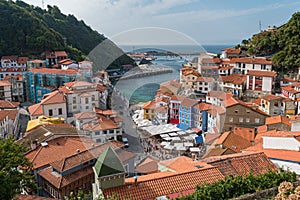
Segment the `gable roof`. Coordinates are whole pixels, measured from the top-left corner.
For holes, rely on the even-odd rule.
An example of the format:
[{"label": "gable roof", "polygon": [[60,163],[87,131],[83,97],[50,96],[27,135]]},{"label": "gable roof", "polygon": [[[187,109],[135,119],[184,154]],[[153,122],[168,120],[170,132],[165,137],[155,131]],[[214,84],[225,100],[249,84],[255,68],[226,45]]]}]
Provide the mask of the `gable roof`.
[{"label": "gable roof", "polygon": [[184,107],[191,107],[198,103],[198,101],[193,99],[187,98],[186,98],[181,102],[181,106]]},{"label": "gable roof", "polygon": [[264,124],[269,125],[281,123],[284,124],[288,126],[292,126],[291,125],[290,119],[284,116],[278,115],[279,116],[275,116],[266,118],[266,123]]},{"label": "gable roof", "polygon": [[277,74],[277,72],[271,71],[255,70],[248,70],[247,75],[255,76],[264,77],[275,77]]},{"label": "gable roof", "polygon": [[[182,173],[177,173],[163,172],[161,177],[143,181],[138,181],[136,185],[134,182],[129,183],[128,181],[126,185],[107,189],[103,190],[104,196],[109,197],[115,195],[121,199],[129,198],[133,200],[150,199],[161,196],[166,196],[171,194],[175,194],[180,195],[181,192],[194,191],[195,185],[201,185],[205,183],[212,183],[216,182],[224,177],[217,168],[213,167],[209,167],[190,172]],[[156,174],[144,175],[150,177],[159,173],[154,173]]]},{"label": "gable roof", "polygon": [[37,148],[26,153],[25,155],[29,160],[29,161],[33,163],[33,169],[36,169],[47,165],[55,161],[60,160],[71,155],[77,154],[77,148],[81,151],[91,148],[93,144],[98,144],[93,141],[93,140],[83,137],[73,136],[70,136],[66,137],[61,137],[48,141],[46,146],[39,145]]},{"label": "gable roof", "polygon": [[9,120],[15,120],[16,117],[18,113],[18,110],[0,110],[0,119],[1,121],[5,119],[7,116]]},{"label": "gable roof", "polygon": [[60,92],[57,90],[55,91],[54,91],[50,93],[44,95],[42,100],[40,104],[42,105],[55,104],[62,103],[66,103],[66,99],[64,95]]},{"label": "gable roof", "polygon": [[12,102],[5,100],[0,100],[0,109],[17,109],[17,107],[18,107],[20,103],[18,102]]},{"label": "gable roof", "polygon": [[252,145],[250,141],[238,135],[231,132],[226,132],[222,134],[215,144],[217,145],[221,145],[228,148],[237,153],[241,152],[241,150],[246,148]]},{"label": "gable roof", "polygon": [[39,102],[38,104],[35,104],[28,107],[28,110],[31,116],[38,116],[43,115],[43,111],[42,106]]},{"label": "gable roof", "polygon": [[256,175],[261,174],[266,172],[270,169],[273,170],[277,170],[277,168],[268,158],[263,152],[254,152],[248,153],[250,152],[246,153],[240,153],[221,156],[216,156],[207,158],[202,160],[202,161],[214,166],[218,168],[224,176],[233,175],[238,175],[245,176],[249,174],[252,170],[253,175]]},{"label": "gable roof", "polygon": [[115,151],[113,151],[111,147],[107,147],[105,151],[99,156],[97,161],[94,167],[96,175],[99,177],[103,177],[121,173],[124,173],[125,171],[125,170],[122,164]]},{"label": "gable roof", "polygon": [[158,170],[158,163],[159,161],[149,157],[146,157],[142,162],[135,167],[135,171],[141,173],[145,174],[157,172]]}]

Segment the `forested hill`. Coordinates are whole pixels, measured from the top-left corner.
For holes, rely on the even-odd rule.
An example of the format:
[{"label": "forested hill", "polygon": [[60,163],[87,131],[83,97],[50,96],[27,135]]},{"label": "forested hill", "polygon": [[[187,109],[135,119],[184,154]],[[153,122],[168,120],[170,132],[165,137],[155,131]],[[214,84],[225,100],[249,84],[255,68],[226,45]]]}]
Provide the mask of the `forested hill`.
[{"label": "forested hill", "polygon": [[295,71],[300,65],[300,12],[298,12],[293,14],[290,20],[285,24],[277,28],[273,27],[268,30],[262,32],[254,35],[251,39],[242,41],[241,48],[247,51],[248,54],[258,56],[273,56],[272,60],[275,66],[275,70],[282,71],[286,73],[290,71]]},{"label": "forested hill", "polygon": [[[5,55],[30,55],[39,54],[44,51],[51,50],[65,50],[68,52],[72,59],[80,60],[99,44],[106,39],[103,35],[94,30],[83,22],[78,20],[72,15],[66,15],[62,13],[57,6],[47,6],[47,10],[27,4],[22,1],[12,1],[0,0],[0,56]],[[113,64],[130,64],[133,62],[128,56],[124,55]],[[115,46],[111,48],[116,48]]]}]

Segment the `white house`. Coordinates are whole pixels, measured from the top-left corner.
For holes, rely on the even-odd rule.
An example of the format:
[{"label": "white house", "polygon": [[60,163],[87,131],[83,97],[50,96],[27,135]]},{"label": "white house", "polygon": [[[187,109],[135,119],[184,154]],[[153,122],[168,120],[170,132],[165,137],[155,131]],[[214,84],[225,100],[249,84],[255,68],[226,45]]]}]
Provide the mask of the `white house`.
[{"label": "white house", "polygon": [[71,82],[65,83],[63,87],[59,88],[60,91],[66,96],[67,102],[67,108],[69,121],[73,121],[73,115],[77,113],[92,111],[94,107],[98,107],[99,105],[99,91],[97,91],[96,86],[97,85],[88,82],[82,81],[77,81],[75,82]]},{"label": "white house", "polygon": [[40,116],[48,116],[53,118],[54,117],[60,117],[66,120],[67,118],[67,111],[66,98],[63,93],[62,93],[58,91],[55,91],[48,94],[44,95],[40,103],[36,104],[33,105],[28,107],[28,110],[32,119],[36,119]]},{"label": "white house", "polygon": [[249,70],[268,71],[272,71],[272,62],[263,57],[247,57],[243,58],[233,58],[230,60],[230,64],[234,67],[234,73],[247,74]]}]

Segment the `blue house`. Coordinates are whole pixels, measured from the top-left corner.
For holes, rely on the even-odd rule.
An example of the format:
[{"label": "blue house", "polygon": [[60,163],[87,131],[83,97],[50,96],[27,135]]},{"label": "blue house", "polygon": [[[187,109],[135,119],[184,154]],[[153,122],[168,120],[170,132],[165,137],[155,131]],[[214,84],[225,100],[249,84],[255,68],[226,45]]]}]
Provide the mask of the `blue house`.
[{"label": "blue house", "polygon": [[208,126],[208,110],[211,109],[212,105],[207,103],[201,102],[193,106],[192,111],[192,123],[193,127],[195,127],[203,131],[203,132],[207,132]]},{"label": "blue house", "polygon": [[190,128],[193,127],[194,127],[193,120],[193,105],[194,107],[197,103],[198,105],[198,101],[193,99],[187,98],[185,98],[182,102],[180,106],[179,115],[179,121],[178,128],[185,130]]}]

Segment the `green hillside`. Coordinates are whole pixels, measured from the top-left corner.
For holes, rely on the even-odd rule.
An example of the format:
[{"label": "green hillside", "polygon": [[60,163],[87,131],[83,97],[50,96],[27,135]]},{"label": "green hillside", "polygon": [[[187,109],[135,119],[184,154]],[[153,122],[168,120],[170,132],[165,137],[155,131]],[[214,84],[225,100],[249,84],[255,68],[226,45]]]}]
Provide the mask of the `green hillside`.
[{"label": "green hillside", "polygon": [[279,27],[272,30],[262,32],[254,35],[251,39],[247,40],[243,40],[241,45],[242,49],[246,50],[248,54],[258,56],[273,56],[272,60],[274,64],[276,70],[285,72],[294,71],[300,66],[300,12],[296,12],[298,13],[293,14],[290,20],[285,24]]},{"label": "green hillside", "polygon": [[[0,0],[0,22],[1,26],[0,33],[0,55],[21,55],[35,55],[48,50],[66,50],[72,59],[79,61],[83,59],[92,50],[100,43],[107,39],[101,34],[91,28],[82,21],[77,20],[73,15],[66,15],[62,13],[57,6],[48,6],[47,10],[27,4],[21,1],[10,1]],[[122,64],[132,64],[134,61],[125,55],[114,61],[111,67],[117,68]],[[114,45],[112,47],[108,47],[120,52],[120,49]]]}]

